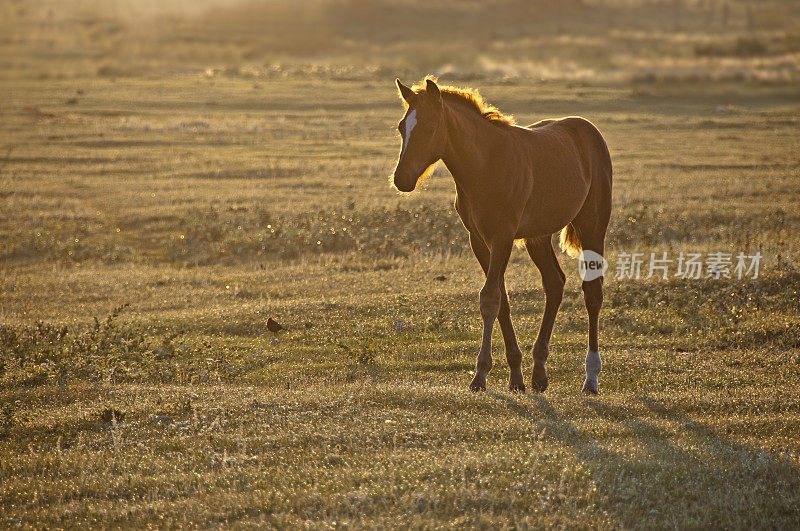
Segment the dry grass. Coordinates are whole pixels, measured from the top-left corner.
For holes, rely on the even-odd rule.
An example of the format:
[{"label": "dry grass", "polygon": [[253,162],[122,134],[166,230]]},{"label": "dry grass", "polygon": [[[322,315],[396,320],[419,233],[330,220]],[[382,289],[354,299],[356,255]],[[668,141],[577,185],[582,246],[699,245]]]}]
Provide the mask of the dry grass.
[{"label": "dry grass", "polygon": [[[322,1],[302,12],[273,3],[257,7],[150,3],[132,18],[130,4],[75,1],[69,10],[44,2],[2,3],[0,176],[0,527],[226,526],[319,527],[657,527],[792,528],[800,526],[800,405],[795,384],[800,374],[799,248],[800,210],[796,10],[791,2],[765,2],[749,21],[745,2],[731,2],[727,27],[719,4],[693,3],[675,19],[672,3],[587,2],[521,16],[534,3],[502,2],[489,20],[470,2],[418,3],[423,22],[384,3],[345,2],[333,19]],[[608,242],[612,268],[620,252],[762,252],[759,280],[607,280],[601,339],[605,362],[600,397],[582,397],[585,316],[574,262],[560,257],[569,280],[551,351],[551,388],[542,396],[505,393],[507,374],[498,332],[489,393],[467,393],[479,335],[477,295],[482,279],[452,206],[453,184],[443,167],[415,194],[402,198],[386,184],[399,145],[394,126],[402,112],[392,84],[396,72],[411,81],[433,70],[447,83],[476,85],[487,99],[525,124],[547,117],[579,113],[597,123],[608,139],[615,165],[615,204]],[[544,306],[538,275],[523,252],[515,251],[506,277],[521,344],[530,348]],[[314,20],[325,20],[325,47],[297,43]],[[265,329],[268,316],[289,328],[276,338]],[[291,25],[275,24],[276,10],[288,12]],[[370,8],[373,26],[355,23]],[[268,18],[278,33],[260,32]]]}]

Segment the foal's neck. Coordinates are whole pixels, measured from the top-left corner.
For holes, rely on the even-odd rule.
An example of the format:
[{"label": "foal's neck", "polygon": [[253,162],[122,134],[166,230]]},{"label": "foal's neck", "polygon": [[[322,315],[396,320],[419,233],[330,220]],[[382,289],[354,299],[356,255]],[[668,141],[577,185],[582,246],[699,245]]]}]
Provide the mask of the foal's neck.
[{"label": "foal's neck", "polygon": [[447,131],[447,143],[442,159],[454,179],[459,190],[468,193],[477,190],[487,182],[485,178],[492,168],[488,154],[495,152],[503,144],[505,136],[503,129],[491,123],[482,116],[470,109],[464,108],[460,105],[447,102],[444,106],[444,121]]}]

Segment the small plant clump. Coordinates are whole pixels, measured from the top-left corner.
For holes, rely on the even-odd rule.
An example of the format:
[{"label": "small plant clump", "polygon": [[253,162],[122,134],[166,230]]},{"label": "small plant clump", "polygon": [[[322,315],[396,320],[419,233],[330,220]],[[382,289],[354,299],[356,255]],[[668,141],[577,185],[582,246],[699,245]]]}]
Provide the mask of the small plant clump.
[{"label": "small plant clump", "polygon": [[120,323],[119,316],[130,304],[125,304],[115,308],[102,320],[95,317],[90,325],[56,325],[39,321],[33,326],[0,325],[0,380],[10,385],[35,386],[54,383],[64,387],[70,380],[119,382],[150,381],[169,382],[184,379],[211,378],[203,353],[207,345],[192,347],[180,341],[180,334],[152,332],[142,327]]}]

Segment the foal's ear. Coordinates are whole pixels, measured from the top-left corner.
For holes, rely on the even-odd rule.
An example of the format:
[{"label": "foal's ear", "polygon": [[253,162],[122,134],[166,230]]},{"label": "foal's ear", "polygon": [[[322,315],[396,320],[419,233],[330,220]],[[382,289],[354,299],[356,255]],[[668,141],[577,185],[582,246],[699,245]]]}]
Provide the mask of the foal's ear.
[{"label": "foal's ear", "polygon": [[431,79],[426,79],[426,93],[430,96],[436,101],[441,101],[441,93],[439,88],[437,84]]},{"label": "foal's ear", "polygon": [[405,85],[396,77],[396,84],[398,88],[400,95],[405,102],[410,105],[415,97],[416,97],[416,93],[412,89]]}]

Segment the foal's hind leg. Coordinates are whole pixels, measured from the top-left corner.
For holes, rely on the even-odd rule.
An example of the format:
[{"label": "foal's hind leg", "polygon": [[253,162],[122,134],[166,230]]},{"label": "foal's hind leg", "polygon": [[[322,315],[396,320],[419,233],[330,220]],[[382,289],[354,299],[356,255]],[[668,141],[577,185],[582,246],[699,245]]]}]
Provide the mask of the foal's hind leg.
[{"label": "foal's hind leg", "polygon": [[[602,366],[599,350],[598,336],[599,316],[603,300],[603,275],[595,279],[581,283],[588,316],[588,345],[585,366],[586,377],[582,389],[584,393],[593,394],[598,394],[598,379]],[[604,246],[603,242],[604,236],[596,237],[590,234],[581,236],[581,243],[584,251],[592,251],[602,256],[604,255]]]},{"label": "foal's hind leg", "polygon": [[[521,369],[522,353],[519,347],[510,315],[510,307],[503,277],[500,282],[501,295],[500,306],[497,318],[503,335],[506,357],[510,370],[509,389],[512,391],[525,392],[524,380]],[[485,354],[483,347],[477,359],[475,376],[469,388],[474,391],[485,390],[487,375],[492,366],[491,355],[489,350],[488,363],[486,358],[480,358]],[[488,274],[490,255],[489,249],[479,237],[470,234],[470,245],[486,276]]]},{"label": "foal's hind leg", "polygon": [[584,393],[594,394],[598,394],[598,377],[602,367],[598,343],[598,331],[599,315],[603,299],[603,276],[591,281],[582,283],[582,288],[589,321],[588,326],[588,346],[585,364],[586,377],[582,389]]},{"label": "foal's hind leg", "polygon": [[548,381],[545,364],[549,354],[549,344],[556,316],[562,300],[565,282],[565,276],[556,258],[549,236],[543,238],[526,240],[526,248],[531,258],[541,273],[542,282],[546,297],[545,308],[540,329],[532,350],[534,361],[532,380],[532,388],[538,392],[544,392],[548,385]]}]

